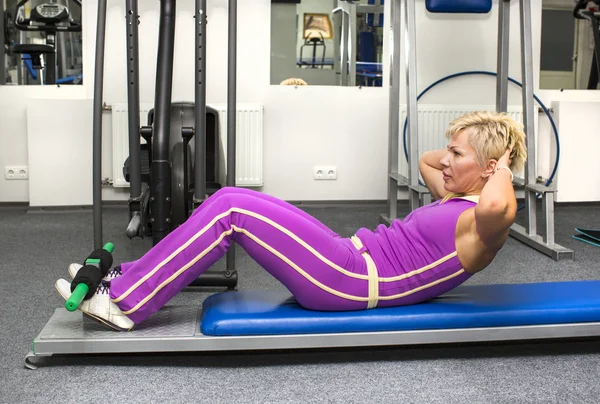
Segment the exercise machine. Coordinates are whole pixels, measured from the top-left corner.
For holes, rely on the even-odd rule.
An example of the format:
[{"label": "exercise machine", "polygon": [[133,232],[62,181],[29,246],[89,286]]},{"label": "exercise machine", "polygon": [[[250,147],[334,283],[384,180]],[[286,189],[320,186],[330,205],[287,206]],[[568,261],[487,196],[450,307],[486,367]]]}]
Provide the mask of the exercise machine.
[{"label": "exercise machine", "polygon": [[[384,11],[384,4],[376,4],[372,1],[368,4],[360,4],[352,0],[338,0],[338,7],[332,11],[334,15],[340,23],[335,25],[340,27],[336,33],[338,39],[335,43],[335,56],[336,64],[339,62],[339,66],[335,66],[340,75],[340,84],[343,86],[356,86],[358,53],[359,45],[359,39],[357,23],[357,16],[364,13],[368,22],[373,22],[375,15],[382,16]],[[367,66],[363,64],[361,67],[363,72],[369,70],[369,73],[373,73],[372,65]],[[363,62],[368,62],[375,63],[375,60],[360,60]],[[341,13],[341,18],[337,15]],[[378,18],[377,21],[383,20]]]},{"label": "exercise machine", "polygon": [[[221,187],[218,181],[218,154],[219,137],[218,112],[206,106],[206,1],[196,1],[195,84],[194,102],[172,102],[173,63],[175,38],[176,0],[161,0],[154,109],[148,113],[148,125],[140,128],[139,79],[139,21],[137,0],[126,0],[129,157],[124,164],[124,177],[130,182],[129,221],[125,233],[130,238],[151,234],[154,246],[186,220],[205,199]],[[102,239],[101,184],[101,135],[102,81],[104,58],[104,21],[100,21],[97,35],[96,74],[94,105],[94,188],[94,245],[96,249],[104,244]],[[233,251],[227,254],[225,270],[212,269],[200,277],[192,286],[223,286],[233,290],[237,283]],[[235,164],[235,125],[236,113],[228,114],[228,164]],[[235,69],[230,69],[228,111],[236,111],[235,84]],[[235,186],[233,173],[236,168],[227,167],[227,185]],[[234,58],[230,63],[235,63],[235,49],[231,49]],[[141,136],[146,140],[146,144],[141,144]],[[211,129],[207,137],[207,126]]]},{"label": "exercise machine", "polygon": [[[304,43],[301,47],[300,52],[300,56],[297,63],[298,66],[303,67],[305,66],[309,68],[322,68],[330,63],[326,62],[326,46],[325,41],[322,34],[318,35],[320,36],[306,37]],[[304,57],[304,48],[312,49],[312,56],[307,58]],[[320,58],[317,58],[317,51],[320,47],[322,51]]]},{"label": "exercise machine", "polygon": [[[44,356],[100,354],[223,351],[233,351],[391,346],[578,338],[600,337],[600,280],[541,283],[461,286],[431,301],[417,305],[348,312],[327,312],[307,310],[301,307],[287,291],[242,291],[217,293],[206,299],[202,305],[166,306],[130,332],[115,332],[83,317],[82,313],[58,308],[33,342],[32,349],[25,357],[25,366],[30,369],[36,369],[35,358]],[[394,0],[391,6],[395,32],[399,32],[400,5],[404,2],[409,15],[414,13],[414,0]],[[229,0],[230,22],[235,22],[236,0]],[[103,21],[106,2],[99,1],[99,21]],[[229,39],[229,45],[235,49],[235,34]],[[399,53],[396,48],[392,56],[398,57]],[[524,14],[528,15],[529,7],[524,7]],[[234,161],[228,158],[228,166]]]},{"label": "exercise machine", "polygon": [[[600,0],[588,1],[590,0],[577,0],[576,4],[574,8],[573,14],[576,19],[584,19],[590,22],[594,40],[594,52],[587,89],[598,89],[598,85],[600,84],[600,76],[599,72],[600,68],[600,12],[598,9],[600,6]],[[589,6],[591,2],[594,6]]]},{"label": "exercise machine", "polygon": [[[73,19],[69,8],[65,5],[51,2],[39,4],[31,9],[29,18],[25,17],[24,7],[31,0],[21,0],[16,5],[13,11],[12,19],[5,18],[5,33],[9,54],[20,56],[32,79],[43,85],[81,83],[82,73],[81,63],[73,61],[80,58],[73,57],[75,39],[71,40],[71,62],[68,62],[66,44],[64,36],[70,33],[81,33],[82,29],[80,22]],[[22,32],[39,32],[44,44],[28,43],[12,43],[13,41],[8,35],[12,28]],[[60,46],[60,53],[61,61],[57,64],[57,39]],[[77,5],[81,11],[81,0],[72,0],[72,3]],[[74,67],[78,74],[69,74],[70,67]],[[24,75],[20,74],[20,82],[27,83]],[[57,78],[57,66],[60,66],[61,77]]]},{"label": "exercise machine", "polygon": [[[555,187],[537,183],[535,150],[534,120],[533,71],[531,21],[531,4],[520,0],[521,53],[523,82],[522,93],[524,124],[527,141],[528,156],[523,184],[525,195],[525,206],[527,210],[526,226],[514,223],[509,232],[512,237],[549,256],[556,260],[573,259],[573,251],[556,243],[554,237],[554,196],[557,191]],[[388,224],[397,217],[398,189],[408,190],[409,211],[431,202],[431,196],[428,189],[419,183],[419,168],[417,97],[416,30],[414,1],[407,1],[406,30],[408,45],[406,67],[408,74],[407,84],[408,154],[408,173],[406,177],[400,174],[398,168],[399,159],[400,113],[399,85],[400,79],[400,66],[396,59],[392,60],[391,67],[390,106],[388,170],[388,212],[380,216],[380,222]],[[510,11],[511,0],[501,0],[499,3],[496,102],[496,112],[506,112],[508,99],[508,74]],[[492,4],[491,0],[466,1],[427,0],[426,5],[429,12],[440,13],[486,13],[491,10]],[[542,194],[543,226],[542,235],[538,234],[536,200]],[[399,22],[394,20],[394,55],[400,55]]]}]

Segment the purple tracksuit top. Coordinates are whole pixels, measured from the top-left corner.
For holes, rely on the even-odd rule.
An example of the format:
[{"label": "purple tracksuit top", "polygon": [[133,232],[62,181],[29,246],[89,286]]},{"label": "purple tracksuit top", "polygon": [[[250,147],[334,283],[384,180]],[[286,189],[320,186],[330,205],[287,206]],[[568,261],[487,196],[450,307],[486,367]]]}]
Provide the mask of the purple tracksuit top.
[{"label": "purple tracksuit top", "polygon": [[[465,198],[455,197],[444,202],[440,200],[412,211],[404,220],[395,219],[390,226],[380,225],[373,231],[362,228],[356,234],[375,262],[380,277],[391,277],[418,271],[411,278],[415,287],[435,280],[443,274],[451,278],[437,286],[428,288],[426,295],[436,296],[459,285],[471,277],[463,268],[458,258],[455,243],[455,234],[458,217],[467,209],[475,207],[477,198]],[[423,293],[418,293],[418,301],[427,298]],[[383,293],[386,288],[386,284],[380,284]],[[388,288],[392,288],[396,285],[390,284]]]}]

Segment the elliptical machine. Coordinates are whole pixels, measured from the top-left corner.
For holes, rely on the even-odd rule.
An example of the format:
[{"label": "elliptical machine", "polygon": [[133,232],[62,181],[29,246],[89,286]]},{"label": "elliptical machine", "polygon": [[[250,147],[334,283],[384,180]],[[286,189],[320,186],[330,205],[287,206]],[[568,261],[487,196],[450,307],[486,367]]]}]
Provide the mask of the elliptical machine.
[{"label": "elliptical machine", "polygon": [[[23,44],[17,43],[7,47],[10,53],[22,55],[23,60],[27,67],[32,78],[39,79],[39,83],[48,85],[72,83],[80,83],[82,75],[67,76],[57,79],[56,41],[58,33],[75,32],[82,32],[81,22],[74,21],[68,7],[64,5],[50,2],[37,5],[31,9],[29,18],[24,17],[24,6],[31,0],[22,0],[14,7],[12,26],[18,30],[28,32],[39,32],[45,40],[45,44]],[[81,9],[81,0],[71,0],[77,6]]]},{"label": "elliptical machine", "polygon": [[[195,71],[195,103],[172,103],[172,91],[176,6],[176,0],[161,0],[154,109],[149,114],[149,126],[140,127],[138,26],[139,20],[137,0],[126,0],[129,157],[124,166],[124,174],[130,183],[129,220],[126,232],[128,238],[152,234],[153,245],[157,244],[188,217],[213,192],[220,188],[216,174],[219,132],[217,111],[206,107],[205,71],[206,67],[206,0],[196,0]],[[106,0],[99,0],[94,88],[93,174],[94,244],[102,249],[102,189],[101,166],[102,132],[102,105],[106,11]],[[235,186],[236,130],[236,32],[237,4],[235,0],[229,0],[228,106],[227,127],[227,186]],[[226,257],[225,270],[210,269],[193,282],[189,286],[225,286],[231,290],[237,286],[237,273],[235,269],[234,248],[229,248]],[[140,137],[147,141],[142,148]],[[142,181],[148,186],[142,191]],[[212,129],[207,137],[207,127]]]},{"label": "elliptical machine", "polygon": [[600,82],[600,76],[599,72],[600,66],[600,22],[599,24],[600,16],[600,0],[576,0],[576,4],[574,9],[573,14],[576,19],[584,19],[590,21],[593,32],[595,46],[594,47],[594,57],[593,57],[587,89],[598,89]]},{"label": "elliptical machine", "polygon": [[[168,148],[169,152],[171,194],[170,203],[170,214],[166,222],[170,224],[169,233],[187,220],[195,208],[193,198],[196,183],[194,169],[194,164],[205,164],[206,182],[206,195],[210,196],[220,188],[219,177],[219,120],[218,113],[214,108],[206,107],[206,152],[204,156],[195,157],[195,139],[194,135],[195,117],[195,104],[190,102],[175,102],[170,105],[168,142],[161,145]],[[155,109],[148,112],[148,124],[138,131],[147,143],[140,145],[139,136],[134,132],[129,133],[130,150],[140,147],[140,153],[133,153],[126,160],[123,167],[124,177],[136,191],[142,189],[141,197],[132,196],[129,201],[130,219],[126,232],[128,238],[151,236],[155,245],[163,236],[153,230],[152,207],[150,200],[150,189],[157,179],[152,177],[153,145],[152,135],[155,118]],[[131,175],[132,167],[141,165],[141,176]],[[129,120],[138,111],[128,109]]]}]

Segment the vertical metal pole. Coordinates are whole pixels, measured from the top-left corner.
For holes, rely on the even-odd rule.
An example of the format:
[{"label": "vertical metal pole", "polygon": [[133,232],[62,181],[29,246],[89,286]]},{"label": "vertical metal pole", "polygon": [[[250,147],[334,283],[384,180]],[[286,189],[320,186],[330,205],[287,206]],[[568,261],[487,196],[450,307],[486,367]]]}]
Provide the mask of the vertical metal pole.
[{"label": "vertical metal pole", "polygon": [[[336,86],[341,84],[339,75],[341,74],[340,65],[341,67],[341,56],[342,34],[343,11],[338,9],[332,16],[333,21],[334,33],[334,67],[336,74]],[[333,0],[333,9],[337,9],[335,8],[338,7],[339,0]]]},{"label": "vertical metal pole", "polygon": [[357,35],[357,13],[356,4],[350,3],[349,26],[349,34],[348,36],[349,40],[348,47],[349,53],[348,57],[349,63],[349,86],[356,87],[356,64],[358,47],[357,44],[358,40]]},{"label": "vertical metal pole", "polygon": [[154,125],[152,146],[151,183],[150,199],[152,212],[152,220],[153,242],[155,246],[160,241],[170,232],[171,192],[170,147],[170,111],[172,88],[176,7],[176,0],[161,0],[157,63]]},{"label": "vertical metal pole", "polygon": [[522,95],[524,119],[524,123],[528,153],[528,157],[525,169],[526,203],[528,212],[527,233],[531,236],[536,236],[537,231],[536,227],[536,193],[527,190],[527,185],[536,183],[536,148],[534,124],[533,83],[532,31],[531,16],[531,5],[529,0],[520,0],[521,38],[521,46],[522,78],[523,82]]},{"label": "vertical metal pole", "polygon": [[57,41],[56,52],[59,53],[60,59],[60,63],[57,64],[56,75],[57,78],[66,77],[69,75],[67,73],[68,69],[67,54],[66,37],[70,34],[66,32],[57,32],[56,36],[58,40]]},{"label": "vertical metal pole", "polygon": [[196,0],[195,21],[196,28],[195,29],[195,68],[195,136],[195,173],[194,177],[195,191],[194,200],[201,203],[206,197],[206,83],[206,48],[207,0]]},{"label": "vertical metal pole", "polygon": [[[237,81],[237,0],[229,0],[228,19],[228,85],[227,108],[227,172],[226,185],[232,187],[236,185],[236,129],[237,107],[236,89]],[[229,272],[235,270],[235,249],[233,243],[226,254],[226,270]]]},{"label": "vertical metal pole", "polygon": [[554,224],[554,192],[547,192],[543,194],[542,201],[544,212],[545,225],[543,237],[543,241],[547,244],[555,244],[554,231],[555,233]]},{"label": "vertical metal pole", "polygon": [[[5,53],[3,49],[0,52],[0,85],[6,84],[6,64]],[[4,1],[0,1],[0,44],[5,44],[5,38],[4,34],[5,30],[4,23]]]},{"label": "vertical metal pole", "polygon": [[409,188],[409,205],[411,211],[419,207],[419,194],[417,190],[419,185],[419,173],[418,164],[419,160],[418,139],[417,91],[417,73],[416,30],[415,0],[405,0],[405,30],[406,40],[405,63],[406,67],[407,93],[408,140],[409,158],[408,172]]},{"label": "vertical metal pole", "polygon": [[[25,85],[29,84],[32,80],[29,76],[24,63],[21,57],[17,57],[17,61],[19,68],[18,68],[20,76],[19,77],[19,85]],[[27,43],[27,36],[25,32],[19,30],[19,43],[22,44]],[[43,80],[41,80],[41,76],[42,70],[40,70],[40,74],[38,76],[39,83],[43,83]]]},{"label": "vertical metal pole", "polygon": [[[598,89],[598,85],[600,82],[600,73],[599,75],[600,67],[600,28],[597,17],[592,13],[590,13],[590,21],[594,37],[595,48],[594,49],[594,55],[592,67],[592,71],[590,75],[590,79],[588,83],[588,89]],[[593,77],[596,80],[592,81]]]},{"label": "vertical metal pole", "polygon": [[496,101],[496,112],[507,112],[508,94],[508,82],[509,60],[510,19],[510,0],[500,0],[499,8],[498,27],[498,42],[497,65],[497,78]]},{"label": "vertical metal pole", "polygon": [[127,87],[128,99],[128,116],[130,171],[130,199],[141,198],[141,179],[140,134],[140,113],[139,90],[139,44],[138,21],[138,0],[127,0],[126,3],[127,63],[127,75],[128,83]]},{"label": "vertical metal pole", "polygon": [[[44,70],[45,72],[45,79],[44,83],[48,85],[52,85],[56,84],[56,71],[57,67],[56,60],[56,52],[46,54],[46,61]],[[56,46],[56,43],[53,45]]]},{"label": "vertical metal pole", "polygon": [[[67,56],[67,46],[66,48],[67,36],[71,34],[67,32],[57,32],[55,42],[56,40],[56,52],[59,53],[60,51],[60,64],[57,64],[56,75],[57,78],[64,77],[68,77],[67,71],[68,67]],[[58,0],[56,3],[69,7],[68,0]]]},{"label": "vertical metal pole", "polygon": [[390,5],[391,19],[391,37],[392,45],[390,49],[389,62],[390,79],[391,83],[389,90],[389,115],[388,138],[388,199],[389,219],[394,220],[397,216],[398,189],[399,140],[400,132],[399,128],[400,116],[400,71],[401,49],[400,41],[401,37],[401,4],[402,0],[392,0]]},{"label": "vertical metal pole", "polygon": [[342,30],[341,67],[341,76],[342,86],[348,86],[348,80],[349,48],[350,44],[349,39],[349,30],[350,20],[349,15],[345,10],[342,14]]},{"label": "vertical metal pole", "polygon": [[104,60],[105,37],[106,15],[106,0],[98,0],[95,63],[94,90],[93,119],[93,171],[92,175],[93,185],[93,217],[94,239],[94,249],[99,249],[103,247],[102,220],[102,114],[103,92]]}]

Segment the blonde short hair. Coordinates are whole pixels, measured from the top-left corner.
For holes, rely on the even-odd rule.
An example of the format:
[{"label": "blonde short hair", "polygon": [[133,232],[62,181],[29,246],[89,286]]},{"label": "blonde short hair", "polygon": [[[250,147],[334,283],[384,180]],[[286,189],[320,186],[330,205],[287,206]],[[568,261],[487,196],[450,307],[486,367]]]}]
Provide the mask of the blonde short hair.
[{"label": "blonde short hair", "polygon": [[523,130],[523,125],[515,121],[507,113],[501,113],[482,111],[475,111],[461,116],[451,122],[446,132],[446,136],[449,140],[462,130],[469,130],[469,144],[475,149],[479,164],[484,168],[489,159],[500,159],[509,147],[512,147],[511,160],[510,169],[517,172],[523,169],[524,163],[527,158],[527,151],[525,139],[525,134]]},{"label": "blonde short hair", "polygon": [[308,84],[303,79],[299,78],[289,78],[284,80],[279,84],[282,85],[286,85],[301,86],[305,86]]}]

